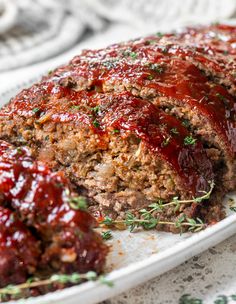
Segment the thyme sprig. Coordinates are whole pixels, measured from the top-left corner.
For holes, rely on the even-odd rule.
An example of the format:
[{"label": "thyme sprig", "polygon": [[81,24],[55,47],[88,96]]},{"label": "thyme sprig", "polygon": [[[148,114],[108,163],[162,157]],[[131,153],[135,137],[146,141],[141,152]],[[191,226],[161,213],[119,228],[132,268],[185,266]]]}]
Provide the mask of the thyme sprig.
[{"label": "thyme sprig", "polygon": [[184,213],[175,221],[164,221],[154,214],[163,212],[163,209],[167,207],[174,206],[174,212],[178,211],[181,205],[183,204],[200,203],[204,200],[208,200],[214,188],[214,184],[213,180],[210,184],[210,191],[206,192],[200,197],[194,198],[187,200],[180,200],[175,196],[171,202],[165,203],[161,200],[149,205],[149,206],[138,211],[140,215],[139,217],[134,215],[132,212],[127,212],[125,218],[120,220],[114,220],[108,216],[99,224],[109,226],[107,227],[113,226],[121,228],[129,228],[131,232],[135,229],[141,227],[147,230],[155,228],[158,225],[167,225],[174,226],[182,232],[184,226],[188,231],[197,232],[205,228],[206,226],[200,218],[195,219],[187,217]]},{"label": "thyme sprig", "polygon": [[9,285],[5,287],[0,289],[0,299],[5,296],[19,296],[24,292],[22,291],[30,289],[32,288],[46,286],[54,284],[52,283],[71,284],[76,284],[80,283],[85,280],[88,281],[97,281],[110,287],[112,287],[113,283],[101,275],[99,276],[96,272],[92,271],[90,271],[84,274],[74,273],[70,274],[72,275],[60,274],[55,274],[48,278],[43,280],[36,278],[31,278],[29,279],[25,282],[21,284],[15,285]]},{"label": "thyme sprig", "polygon": [[101,224],[108,226],[113,226],[115,227],[121,225],[121,224],[130,229],[130,232],[132,232],[136,229],[140,227],[144,228],[146,230],[154,229],[157,225],[168,225],[173,226],[180,230],[181,233],[185,227],[188,231],[194,232],[197,232],[205,228],[206,226],[200,218],[192,219],[194,218],[189,218],[184,214],[183,214],[175,221],[167,221],[161,220],[157,217],[155,217],[150,214],[145,215],[140,218],[136,217],[133,213],[129,212],[127,212],[126,217],[124,220],[113,220],[113,219],[109,217],[105,217]]}]

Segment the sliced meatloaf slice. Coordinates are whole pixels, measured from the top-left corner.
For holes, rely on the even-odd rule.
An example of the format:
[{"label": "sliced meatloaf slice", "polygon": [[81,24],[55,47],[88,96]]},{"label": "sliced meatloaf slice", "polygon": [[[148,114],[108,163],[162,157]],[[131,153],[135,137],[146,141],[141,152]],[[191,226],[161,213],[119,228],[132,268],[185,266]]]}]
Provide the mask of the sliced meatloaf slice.
[{"label": "sliced meatloaf slice", "polygon": [[[125,211],[131,209],[139,209],[158,199],[169,200],[176,196],[187,198],[198,197],[209,191],[211,182],[214,178],[211,164],[200,141],[196,141],[178,119],[158,109],[148,101],[134,96],[127,92],[119,94],[103,94],[92,91],[76,92],[70,88],[62,86],[57,83],[48,81],[40,83],[21,93],[1,110],[1,137],[20,145],[25,142],[32,147],[37,157],[55,168],[63,169],[77,185],[86,190],[89,197],[106,211],[122,217]],[[196,216],[198,208],[195,203],[182,210],[189,216]],[[161,215],[165,218],[176,218],[179,214],[171,210]],[[164,229],[172,229],[171,226]]]},{"label": "sliced meatloaf slice", "polygon": [[[219,51],[212,46],[212,40],[203,44],[204,40],[199,39],[198,36],[201,32],[201,30],[197,31],[197,36],[188,34],[192,32],[190,28],[189,30],[178,33],[163,34],[159,33],[151,36],[113,45],[105,49],[95,50],[84,50],[80,56],[80,59],[89,60],[106,60],[115,62],[116,60],[125,56],[129,56],[134,59],[138,57],[139,58],[154,60],[163,56],[172,57],[179,57],[192,63],[205,73],[210,79],[227,87],[232,95],[236,95],[236,58],[230,43],[229,47],[229,51],[223,49]],[[205,28],[205,36],[210,38],[212,34],[211,29]],[[230,33],[226,40],[231,38],[231,41],[235,40],[235,35]],[[225,42],[223,45],[225,49]]]},{"label": "sliced meatloaf slice", "polygon": [[179,58],[167,58],[158,54],[157,57],[139,57],[130,53],[129,56],[124,56],[119,59],[113,60],[100,59],[100,55],[98,55],[98,59],[94,58],[86,60],[86,57],[75,57],[68,66],[65,66],[58,69],[51,75],[47,79],[59,84],[66,88],[71,87],[74,91],[86,90],[95,90],[103,92],[116,92],[129,91],[134,95],[147,99],[158,107],[162,108],[176,115],[184,121],[186,118],[189,122],[189,126],[196,136],[202,140],[208,149],[208,153],[214,163],[215,168],[218,172],[221,188],[222,186],[222,179],[225,190],[230,190],[234,189],[236,185],[235,178],[236,126],[235,117],[236,113],[235,100],[222,86],[214,83],[205,77],[196,66]]},{"label": "sliced meatloaf slice", "polygon": [[[103,270],[108,249],[97,232],[93,230],[97,225],[96,221],[87,211],[72,207],[71,202],[75,205],[79,198],[72,190],[72,186],[62,172],[53,172],[41,162],[34,161],[28,148],[24,147],[16,148],[4,141],[0,141],[0,190],[1,194],[0,201],[0,258],[0,278],[5,275],[4,285],[12,283],[16,284],[26,279],[28,275],[37,270],[37,273],[50,274],[55,272],[66,273],[95,271],[99,273]],[[14,213],[3,210],[1,206],[5,206],[14,211]],[[37,251],[37,245],[40,240],[40,256]],[[10,275],[12,271],[16,271],[15,275]],[[13,268],[9,269],[11,260]],[[7,245],[11,255],[7,258],[9,251]],[[15,220],[15,217],[23,222]],[[31,234],[27,229],[31,231],[35,238]]]},{"label": "sliced meatloaf slice", "polygon": [[235,43],[236,41],[236,27],[234,26],[222,24],[216,24],[208,26],[190,27],[185,30],[180,31],[173,34],[177,40],[185,42],[192,46],[192,45],[197,46],[208,47],[219,53],[225,53],[233,55],[236,55]]}]

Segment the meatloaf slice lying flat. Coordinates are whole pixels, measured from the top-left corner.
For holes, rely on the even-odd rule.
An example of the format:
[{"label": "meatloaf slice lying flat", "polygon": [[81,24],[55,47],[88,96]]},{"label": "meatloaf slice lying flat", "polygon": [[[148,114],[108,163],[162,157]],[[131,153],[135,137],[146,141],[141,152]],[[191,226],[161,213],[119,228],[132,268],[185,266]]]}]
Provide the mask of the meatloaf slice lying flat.
[{"label": "meatloaf slice lying flat", "polygon": [[[213,179],[212,166],[200,141],[196,141],[178,119],[157,108],[146,100],[135,97],[129,93],[115,94],[104,94],[93,92],[76,92],[52,82],[45,82],[24,91],[1,111],[1,136],[19,145],[23,141],[28,143],[35,152],[36,156],[55,168],[63,169],[78,185],[86,189],[89,197],[109,211],[114,211],[121,216],[126,209],[138,209],[147,205],[159,198],[168,200],[175,196],[185,197],[199,196],[210,190],[210,183]],[[186,209],[189,216],[195,216],[197,206]]]}]

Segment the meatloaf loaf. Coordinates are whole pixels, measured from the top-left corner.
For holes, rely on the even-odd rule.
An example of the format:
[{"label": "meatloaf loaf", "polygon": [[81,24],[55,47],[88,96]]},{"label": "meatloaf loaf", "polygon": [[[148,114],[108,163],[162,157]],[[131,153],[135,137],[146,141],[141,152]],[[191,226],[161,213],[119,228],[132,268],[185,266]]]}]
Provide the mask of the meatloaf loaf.
[{"label": "meatloaf loaf", "polygon": [[28,148],[24,147],[16,148],[4,141],[0,141],[0,261],[0,288],[10,284],[17,284],[25,282],[30,276],[35,275],[39,277],[44,277],[55,272],[68,274],[75,272],[83,273],[92,270],[100,273],[103,269],[108,249],[99,234],[92,229],[98,225],[95,220],[86,210],[78,210],[74,207],[80,198],[73,192],[73,188],[62,172],[51,172],[49,168],[42,163],[33,160]]},{"label": "meatloaf loaf", "polygon": [[[162,219],[177,220],[183,213],[189,217],[195,217],[202,213],[209,222],[219,220],[222,215],[220,201],[223,194],[236,188],[236,163],[235,159],[236,143],[235,64],[235,49],[232,42],[235,38],[235,28],[224,25],[209,26],[192,29],[187,29],[180,33],[161,34],[114,45],[101,50],[85,50],[69,63],[51,72],[38,83],[20,93],[0,110],[0,138],[7,140],[19,146],[27,144],[32,148],[35,157],[46,162],[55,170],[59,169],[64,171],[81,191],[86,194],[93,208],[115,217],[124,217],[126,210],[138,210],[157,200],[169,201],[174,197],[185,199],[197,198],[210,191],[213,184],[215,188],[210,201],[200,204],[195,201],[191,204],[183,205],[178,212],[172,208],[167,209],[159,215]],[[171,230],[173,226],[165,225],[164,229]],[[215,43],[213,37],[217,36],[219,42]]]}]

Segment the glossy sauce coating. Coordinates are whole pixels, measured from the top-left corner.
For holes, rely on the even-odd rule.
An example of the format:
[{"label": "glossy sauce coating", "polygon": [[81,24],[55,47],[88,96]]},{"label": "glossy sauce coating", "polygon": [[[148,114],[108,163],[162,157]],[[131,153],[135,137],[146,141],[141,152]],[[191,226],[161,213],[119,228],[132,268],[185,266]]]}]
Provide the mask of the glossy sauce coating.
[{"label": "glossy sauce coating", "polygon": [[[103,94],[92,91],[88,92],[85,91],[77,92],[70,88],[61,86],[51,82],[46,82],[40,87],[44,89],[41,96],[39,93],[37,87],[33,87],[22,94],[15,101],[11,103],[8,109],[8,115],[14,115],[14,112],[27,117],[35,115],[32,111],[35,106],[39,107],[42,116],[38,112],[38,121],[40,125],[50,121],[65,123],[70,122],[80,124],[81,128],[84,123],[99,135],[101,143],[103,138],[107,137],[112,131],[124,137],[130,134],[134,134],[143,141],[153,154],[165,159],[181,178],[185,188],[191,191],[193,195],[201,195],[201,191],[209,190],[209,181],[213,179],[212,168],[210,162],[207,158],[200,142],[194,142],[188,145],[185,143],[187,138],[191,135],[179,120],[157,108],[146,100],[135,97],[128,92],[117,94]],[[28,103],[24,96],[33,101]],[[40,103],[44,95],[44,101]],[[45,100],[48,100],[45,105]]]},{"label": "glossy sauce coating", "polygon": [[16,284],[21,283],[25,281],[29,275],[32,275],[35,271],[38,263],[39,257],[39,246],[38,242],[27,228],[16,216],[13,212],[6,208],[0,206],[0,287],[3,287],[9,284]]},{"label": "glossy sauce coating", "polygon": [[[223,140],[231,156],[235,155],[236,149],[236,106],[235,99],[221,85],[209,83],[207,78],[194,65],[179,58],[171,57],[167,57],[160,53],[153,52],[151,47],[146,47],[137,51],[134,59],[129,56],[124,56],[118,60],[116,59],[100,60],[100,54],[97,59],[86,60],[86,57],[75,57],[70,66],[60,68],[55,72],[53,80],[63,84],[70,78],[78,82],[80,78],[87,79],[89,83],[103,91],[104,85],[107,90],[113,90],[114,86],[122,84],[130,90],[132,87],[146,89],[146,94],[152,96],[152,89],[161,97],[164,97],[169,99],[173,98],[180,101],[180,105],[186,103],[200,114],[207,118],[210,124]],[[120,56],[120,51],[116,54]]]},{"label": "glossy sauce coating", "polygon": [[8,142],[0,141],[0,190],[2,194],[2,203],[9,205],[27,226],[34,228],[42,241],[43,253],[39,268],[52,268],[62,272],[70,272],[74,271],[83,272],[94,270],[99,272],[102,270],[107,252],[107,248],[102,242],[101,238],[93,229],[97,225],[95,220],[88,212],[80,210],[76,210],[71,207],[70,201],[74,195],[71,190],[71,186],[62,172],[52,172],[42,163],[33,160],[27,148],[13,148]]}]

